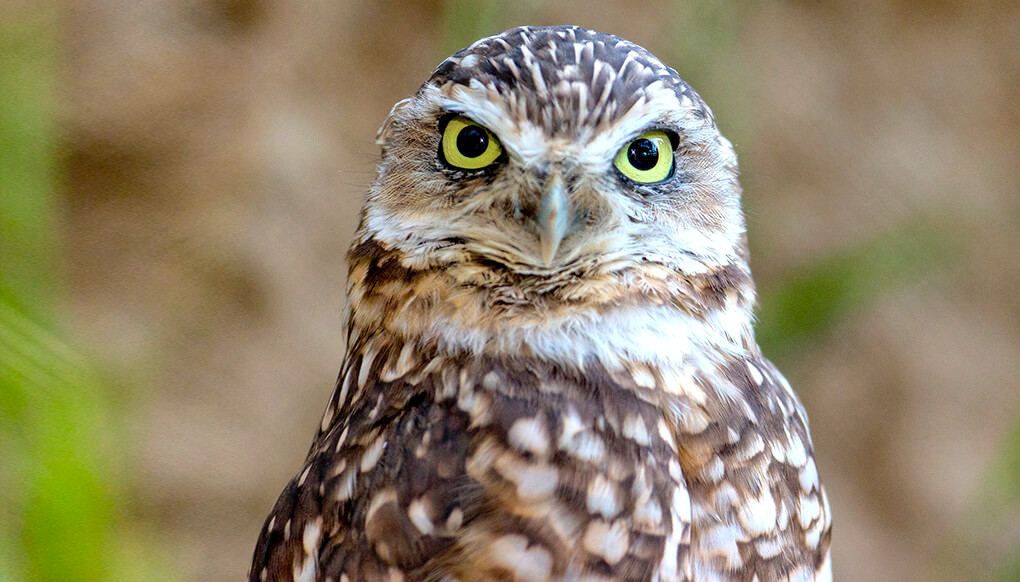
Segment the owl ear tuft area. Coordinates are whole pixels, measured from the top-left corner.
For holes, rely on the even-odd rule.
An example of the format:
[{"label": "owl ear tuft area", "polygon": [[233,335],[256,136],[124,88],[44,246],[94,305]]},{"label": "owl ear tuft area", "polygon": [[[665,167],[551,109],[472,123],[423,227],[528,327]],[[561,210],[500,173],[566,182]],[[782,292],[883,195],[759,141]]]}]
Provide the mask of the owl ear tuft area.
[{"label": "owl ear tuft area", "polygon": [[410,97],[397,102],[391,109],[382,125],[377,132],[375,142],[380,146],[382,156],[386,156],[386,143],[392,131],[393,124],[398,116],[413,103],[414,97]]}]

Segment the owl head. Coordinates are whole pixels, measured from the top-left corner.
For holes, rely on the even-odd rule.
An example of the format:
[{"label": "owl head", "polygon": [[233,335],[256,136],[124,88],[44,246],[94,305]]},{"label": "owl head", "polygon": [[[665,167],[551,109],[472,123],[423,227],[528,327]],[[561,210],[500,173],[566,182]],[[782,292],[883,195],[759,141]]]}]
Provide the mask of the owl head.
[{"label": "owl head", "polygon": [[566,26],[516,28],[479,41],[447,58],[413,96],[396,104],[378,134],[383,156],[377,180],[371,186],[351,258],[356,263],[359,245],[368,241],[398,256],[402,269],[443,274],[447,297],[511,317],[535,314],[547,320],[551,314],[640,302],[671,303],[689,310],[705,309],[707,293],[725,293],[727,286],[748,284],[736,157],[731,144],[719,133],[709,107],[676,73],[643,48],[612,35]]}]

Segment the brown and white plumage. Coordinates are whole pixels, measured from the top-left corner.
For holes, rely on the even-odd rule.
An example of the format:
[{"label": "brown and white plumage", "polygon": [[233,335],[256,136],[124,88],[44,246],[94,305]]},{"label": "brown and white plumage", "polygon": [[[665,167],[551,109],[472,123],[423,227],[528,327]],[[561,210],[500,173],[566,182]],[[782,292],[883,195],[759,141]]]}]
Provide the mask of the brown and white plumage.
[{"label": "brown and white plumage", "polygon": [[[379,133],[384,156],[350,252],[348,347],[340,377],[304,466],[283,492],[261,532],[249,580],[417,581],[546,580],[829,580],[830,511],[816,470],[804,411],[783,377],[761,354],[751,329],[754,289],[748,266],[735,155],[700,96],[649,52],[617,37],[575,27],[519,28],[480,41],[444,61],[416,95],[396,105]],[[669,177],[650,183],[630,179],[613,166],[619,152],[650,131],[661,131],[674,142]],[[477,124],[502,147],[499,157],[481,169],[462,169],[443,157],[443,128],[452,117]]]}]

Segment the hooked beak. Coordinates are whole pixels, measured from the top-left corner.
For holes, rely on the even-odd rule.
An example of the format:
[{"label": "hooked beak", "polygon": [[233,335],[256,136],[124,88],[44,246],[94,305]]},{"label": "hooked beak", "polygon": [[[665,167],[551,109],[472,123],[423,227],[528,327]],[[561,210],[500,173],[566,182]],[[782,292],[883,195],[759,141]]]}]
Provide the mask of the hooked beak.
[{"label": "hooked beak", "polygon": [[566,234],[571,221],[570,209],[563,180],[558,173],[554,173],[547,181],[536,218],[543,262],[547,267],[551,265],[562,240]]}]

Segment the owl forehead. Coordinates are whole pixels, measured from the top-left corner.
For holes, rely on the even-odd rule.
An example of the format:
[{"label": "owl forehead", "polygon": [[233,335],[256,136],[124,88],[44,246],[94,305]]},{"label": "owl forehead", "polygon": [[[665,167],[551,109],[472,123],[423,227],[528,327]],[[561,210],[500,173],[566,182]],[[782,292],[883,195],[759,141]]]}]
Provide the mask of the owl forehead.
[{"label": "owl forehead", "polygon": [[440,65],[426,85],[439,90],[453,110],[463,103],[464,114],[476,113],[500,123],[526,123],[546,136],[569,138],[586,137],[631,123],[639,125],[660,117],[681,116],[697,121],[713,123],[711,113],[700,97],[676,73],[643,48],[615,36],[578,27],[520,27],[480,40],[450,57]]}]

